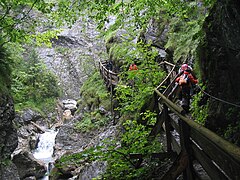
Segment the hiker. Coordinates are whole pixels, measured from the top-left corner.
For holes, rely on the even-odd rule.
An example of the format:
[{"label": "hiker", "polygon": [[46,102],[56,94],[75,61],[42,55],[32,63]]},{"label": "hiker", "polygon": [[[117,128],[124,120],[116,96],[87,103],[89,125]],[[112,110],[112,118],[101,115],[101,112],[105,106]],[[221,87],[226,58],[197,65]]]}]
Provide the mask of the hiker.
[{"label": "hiker", "polygon": [[187,64],[184,64],[179,68],[178,73],[180,76],[182,72],[183,73],[185,71],[191,72],[191,73],[195,79],[197,79],[196,75],[194,73],[192,67]]},{"label": "hiker", "polygon": [[132,63],[129,67],[129,71],[136,70],[138,70],[137,65],[134,63]]},{"label": "hiker", "polygon": [[[138,70],[138,68],[136,64],[134,63],[132,63],[131,65],[130,63],[129,70],[130,71],[134,72],[135,75],[136,71],[136,70]],[[130,79],[129,81],[129,85],[132,87],[134,87],[135,83],[134,80],[135,82],[136,78],[134,75],[133,79]]]},{"label": "hiker", "polygon": [[178,76],[175,81],[176,82],[177,82],[181,89],[179,96],[179,98],[181,101],[181,105],[186,112],[189,112],[190,99],[192,94],[193,94],[193,86],[198,83],[198,81],[195,75],[193,75],[192,70],[192,68],[186,64],[183,64],[180,69]]}]

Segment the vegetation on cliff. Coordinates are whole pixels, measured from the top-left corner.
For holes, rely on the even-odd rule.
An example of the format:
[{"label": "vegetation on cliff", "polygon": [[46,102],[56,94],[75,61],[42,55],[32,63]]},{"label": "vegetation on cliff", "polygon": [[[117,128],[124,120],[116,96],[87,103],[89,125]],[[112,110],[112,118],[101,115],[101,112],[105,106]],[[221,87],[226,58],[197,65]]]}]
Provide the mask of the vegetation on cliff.
[{"label": "vegetation on cliff", "polygon": [[[56,31],[49,29],[39,33],[39,28],[43,27],[43,14],[50,13],[50,10],[53,4],[42,1],[30,1],[32,0],[24,1],[13,0],[9,1],[2,1],[0,6],[1,16],[1,22],[0,26],[1,32],[0,42],[1,54],[1,72],[0,76],[1,86],[1,91],[10,92],[13,96],[17,110],[29,106],[29,107],[34,106],[41,109],[48,105],[48,107],[53,107],[51,98],[55,98],[59,96],[60,91],[58,86],[56,77],[51,73],[41,61],[34,51],[34,48],[30,48],[30,46],[34,47],[36,44],[43,43],[49,46],[50,39],[56,36]],[[33,18],[34,15],[38,18]],[[26,51],[30,52],[29,55]],[[9,90],[11,85],[11,91]]]},{"label": "vegetation on cliff", "polygon": [[105,113],[100,111],[104,111],[109,112],[111,111],[111,103],[110,94],[107,90],[104,83],[103,79],[99,76],[99,72],[98,71],[93,73],[93,75],[88,78],[83,85],[80,90],[81,94],[81,98],[78,102],[79,105],[80,103],[79,112],[81,108],[81,110],[84,114],[82,119],[78,122],[76,124],[76,129],[77,129],[81,132],[88,132],[103,126],[109,123],[111,118],[110,115]]}]

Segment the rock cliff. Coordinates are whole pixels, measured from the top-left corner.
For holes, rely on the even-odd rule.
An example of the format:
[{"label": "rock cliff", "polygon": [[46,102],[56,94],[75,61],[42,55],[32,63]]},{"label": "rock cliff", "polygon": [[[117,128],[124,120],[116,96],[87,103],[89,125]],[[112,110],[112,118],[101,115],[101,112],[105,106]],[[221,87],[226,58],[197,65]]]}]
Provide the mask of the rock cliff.
[{"label": "rock cliff", "polygon": [[18,144],[18,141],[17,132],[14,126],[12,121],[13,121],[15,114],[12,98],[7,94],[0,94],[0,179],[8,180],[19,179],[18,173],[16,167],[11,161],[11,155],[13,151],[14,151]]},{"label": "rock cliff", "polygon": [[[202,71],[202,77],[203,81],[207,84],[207,88],[208,92],[214,96],[233,103],[238,104],[240,103],[239,98],[240,100],[240,80],[239,82],[240,74],[240,35],[240,2],[236,0],[219,0],[212,9],[208,17],[205,22],[204,27],[204,31],[206,35],[205,42],[201,47],[200,54],[200,67]],[[214,99],[210,98],[209,101],[209,109],[207,122],[207,126],[215,131],[217,126],[225,129],[230,120],[236,122],[236,110],[234,114],[231,114],[232,118],[228,120],[227,114],[231,113],[230,112],[230,108],[235,108],[234,106],[223,103]]]}]

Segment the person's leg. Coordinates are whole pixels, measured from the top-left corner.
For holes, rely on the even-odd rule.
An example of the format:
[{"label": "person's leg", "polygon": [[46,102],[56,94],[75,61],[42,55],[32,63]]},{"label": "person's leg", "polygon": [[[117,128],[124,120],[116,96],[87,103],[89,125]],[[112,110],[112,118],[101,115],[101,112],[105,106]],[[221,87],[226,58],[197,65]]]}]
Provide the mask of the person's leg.
[{"label": "person's leg", "polygon": [[189,112],[190,100],[190,88],[188,87],[182,87],[182,104],[181,104],[183,108],[186,112]]}]

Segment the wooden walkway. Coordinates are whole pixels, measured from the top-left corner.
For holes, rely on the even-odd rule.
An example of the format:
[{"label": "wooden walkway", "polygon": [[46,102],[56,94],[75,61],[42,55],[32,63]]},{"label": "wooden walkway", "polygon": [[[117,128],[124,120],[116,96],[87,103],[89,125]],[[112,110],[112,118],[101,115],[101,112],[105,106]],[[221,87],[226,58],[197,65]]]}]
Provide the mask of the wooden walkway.
[{"label": "wooden walkway", "polygon": [[[154,138],[158,133],[164,129],[166,136],[167,151],[164,155],[171,155],[176,152],[178,156],[172,166],[166,174],[162,176],[162,180],[167,180],[176,179],[181,174],[183,175],[183,179],[186,180],[202,179],[202,176],[198,174],[198,172],[194,164],[200,165],[205,171],[208,177],[207,179],[218,180],[240,180],[240,148],[237,146],[225,140],[213,132],[195,122],[186,115],[184,110],[175,103],[178,87],[175,87],[176,70],[175,65],[165,61],[162,64],[168,72],[168,74],[161,84],[154,90],[155,105],[154,109],[157,113],[157,120],[149,135],[150,138]],[[100,72],[108,87],[116,86],[119,80],[117,73],[110,71],[105,67],[106,63],[101,63],[100,61],[99,66]],[[141,163],[142,155],[140,154],[132,154],[131,157],[139,159]],[[160,89],[167,84],[167,88],[161,93]],[[154,155],[157,156],[162,156],[163,154]]]}]

